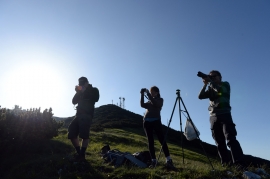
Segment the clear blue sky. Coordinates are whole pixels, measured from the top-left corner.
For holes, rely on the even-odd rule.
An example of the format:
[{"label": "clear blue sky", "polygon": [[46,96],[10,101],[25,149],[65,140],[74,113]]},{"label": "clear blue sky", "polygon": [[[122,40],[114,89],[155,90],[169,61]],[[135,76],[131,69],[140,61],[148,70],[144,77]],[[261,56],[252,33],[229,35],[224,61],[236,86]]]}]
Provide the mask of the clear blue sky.
[{"label": "clear blue sky", "polygon": [[[74,88],[79,77],[86,76],[92,84],[100,89],[101,98],[96,107],[114,102],[119,104],[119,97],[125,97],[125,104],[127,110],[143,115],[144,109],[139,106],[140,88],[149,88],[154,85],[158,86],[164,101],[162,112],[162,122],[166,125],[170,117],[176,97],[176,89],[180,89],[182,98],[194,123],[199,129],[201,133],[200,139],[214,145],[210,130],[208,108],[208,100],[198,100],[198,94],[203,85],[202,80],[196,76],[198,70],[207,73],[213,69],[221,71],[224,80],[229,82],[231,86],[231,97],[232,115],[238,131],[238,138],[245,154],[252,155],[270,160],[270,144],[268,139],[270,126],[269,120],[270,82],[270,1],[229,0],[223,1],[207,0],[203,1],[199,0],[190,1],[178,0],[162,1],[158,0],[148,1],[138,0],[134,1],[120,0],[110,1],[102,0],[90,1],[56,0],[40,1],[0,0],[0,65],[1,69],[0,82],[0,103],[1,107],[13,108],[16,103],[23,108],[39,107],[43,109],[52,107],[55,116],[62,117],[69,117],[75,114],[71,100],[75,93]],[[179,111],[175,111],[170,127],[180,131]],[[185,124],[185,117],[182,115],[183,129]]]}]

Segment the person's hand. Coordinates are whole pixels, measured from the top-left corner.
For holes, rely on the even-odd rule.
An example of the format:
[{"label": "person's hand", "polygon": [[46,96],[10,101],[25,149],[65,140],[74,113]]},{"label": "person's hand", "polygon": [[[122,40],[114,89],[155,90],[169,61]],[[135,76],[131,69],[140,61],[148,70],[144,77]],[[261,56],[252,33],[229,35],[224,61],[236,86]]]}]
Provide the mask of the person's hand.
[{"label": "person's hand", "polygon": [[141,95],[145,94],[144,93],[144,89],[143,87],[140,91]]},{"label": "person's hand", "polygon": [[82,88],[82,86],[75,86],[75,90],[77,93],[81,92]]},{"label": "person's hand", "polygon": [[143,96],[144,93],[149,93],[149,90],[145,88],[142,88],[140,92]]},{"label": "person's hand", "polygon": [[208,78],[202,79],[205,86],[210,82],[208,81],[211,81],[209,77]]}]

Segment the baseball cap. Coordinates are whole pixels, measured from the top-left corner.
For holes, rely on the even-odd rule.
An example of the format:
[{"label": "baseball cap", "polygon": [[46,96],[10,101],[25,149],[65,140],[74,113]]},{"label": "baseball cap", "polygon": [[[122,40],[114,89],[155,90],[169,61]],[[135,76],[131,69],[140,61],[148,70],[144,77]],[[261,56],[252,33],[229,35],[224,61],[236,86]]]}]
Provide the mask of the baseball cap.
[{"label": "baseball cap", "polygon": [[81,86],[85,84],[87,81],[88,83],[88,79],[85,77],[81,77],[77,80],[79,81],[79,85]]}]

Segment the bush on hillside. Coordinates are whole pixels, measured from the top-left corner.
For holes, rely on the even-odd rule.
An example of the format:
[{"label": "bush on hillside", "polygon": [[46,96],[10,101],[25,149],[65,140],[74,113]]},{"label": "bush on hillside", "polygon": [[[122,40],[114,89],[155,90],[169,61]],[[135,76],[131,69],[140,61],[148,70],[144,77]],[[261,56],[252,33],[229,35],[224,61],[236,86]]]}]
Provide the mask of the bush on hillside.
[{"label": "bush on hillside", "polygon": [[53,117],[52,109],[47,110],[47,109],[42,112],[38,109],[23,110],[16,105],[15,109],[11,110],[5,109],[0,109],[0,136],[2,145],[7,144],[11,142],[14,143],[18,142],[22,143],[26,141],[35,141],[47,139],[50,139],[58,135],[58,130],[63,124],[63,122],[57,122]]}]

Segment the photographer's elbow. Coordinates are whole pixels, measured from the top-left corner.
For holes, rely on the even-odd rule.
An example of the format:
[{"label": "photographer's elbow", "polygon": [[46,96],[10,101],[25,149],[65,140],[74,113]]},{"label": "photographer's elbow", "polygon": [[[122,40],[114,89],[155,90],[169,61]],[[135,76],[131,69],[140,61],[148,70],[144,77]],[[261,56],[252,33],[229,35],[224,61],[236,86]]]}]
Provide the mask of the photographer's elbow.
[{"label": "photographer's elbow", "polygon": [[146,108],[146,104],[145,103],[141,103],[140,105],[142,108]]}]

